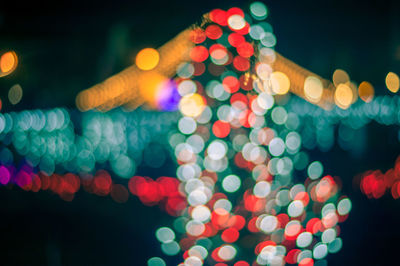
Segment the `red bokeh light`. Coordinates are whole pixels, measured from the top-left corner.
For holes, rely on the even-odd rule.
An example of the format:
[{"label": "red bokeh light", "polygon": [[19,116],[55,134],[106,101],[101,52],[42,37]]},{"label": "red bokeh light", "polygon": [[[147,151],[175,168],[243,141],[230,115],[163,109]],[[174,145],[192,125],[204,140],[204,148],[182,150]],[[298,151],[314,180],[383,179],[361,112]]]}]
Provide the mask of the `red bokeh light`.
[{"label": "red bokeh light", "polygon": [[215,9],[211,11],[209,15],[211,20],[212,21],[222,26],[227,26],[227,12],[223,10],[219,9]]},{"label": "red bokeh light", "polygon": [[230,127],[229,123],[218,120],[213,124],[212,131],[216,137],[220,138],[224,138],[228,136],[230,132]]},{"label": "red bokeh light", "polygon": [[235,56],[233,60],[233,66],[239,71],[243,71],[241,72],[247,71],[250,67],[250,63],[248,59],[241,56]]},{"label": "red bokeh light", "polygon": [[222,30],[219,26],[215,25],[210,25],[205,29],[205,33],[208,38],[214,40],[219,39],[222,35],[223,34]]},{"label": "red bokeh light", "polygon": [[195,62],[201,62],[205,61],[208,57],[208,50],[206,47],[199,45],[192,48],[190,54],[191,59]]},{"label": "red bokeh light", "polygon": [[235,228],[229,228],[227,229],[226,229],[222,232],[221,237],[222,240],[228,243],[232,243],[236,241],[239,237],[239,231]]}]

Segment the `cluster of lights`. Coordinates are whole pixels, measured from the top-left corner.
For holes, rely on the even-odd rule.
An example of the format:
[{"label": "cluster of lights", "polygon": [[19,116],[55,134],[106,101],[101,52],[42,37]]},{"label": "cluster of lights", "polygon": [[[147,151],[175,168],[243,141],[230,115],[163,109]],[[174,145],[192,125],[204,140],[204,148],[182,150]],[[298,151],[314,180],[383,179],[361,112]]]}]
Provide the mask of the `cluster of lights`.
[{"label": "cluster of lights", "polygon": [[[18,169],[14,166],[15,156],[8,147],[3,147],[0,151],[0,181],[2,185],[14,184],[27,191],[37,192],[41,190],[49,190],[57,194],[66,201],[71,201],[76,193],[81,187],[87,192],[101,196],[110,195],[113,200],[120,203],[127,202],[129,194],[128,190],[139,198],[144,204],[149,205],[161,204],[162,208],[170,215],[175,215],[185,208],[186,201],[178,190],[179,182],[176,178],[166,177],[161,177],[154,181],[147,177],[133,176],[137,165],[143,163],[150,167],[159,168],[164,164],[167,156],[160,137],[168,132],[170,127],[176,119],[177,113],[166,113],[143,111],[139,109],[128,113],[117,109],[109,113],[91,112],[84,113],[76,117],[76,113],[63,108],[56,108],[48,110],[35,110],[0,114],[0,140],[7,145],[12,144],[15,151],[24,157],[24,164]],[[112,174],[129,180],[127,186],[115,183],[107,170],[95,170],[105,166],[111,170]],[[72,122],[77,120],[81,120],[80,124]],[[77,134],[78,129],[82,134]]]},{"label": "cluster of lights", "polygon": [[[252,70],[253,76],[258,83],[249,86],[262,91],[267,89],[274,94],[283,95],[290,91],[308,101],[325,109],[330,109],[335,105],[343,109],[349,108],[359,97],[364,101],[369,102],[374,96],[374,87],[368,82],[363,82],[358,86],[343,69],[338,69],[333,73],[332,82],[322,78],[278,54],[270,50],[276,45],[276,39],[272,31],[271,25],[264,21],[250,27],[246,19],[254,19],[254,16],[241,17],[243,12],[225,15],[221,13],[207,14],[201,24],[207,24],[207,20],[213,20],[218,25],[209,25],[206,29],[196,26],[183,31],[176,37],[158,49],[146,48],[138,52],[134,65],[101,83],[81,92],[76,99],[78,108],[83,111],[95,108],[104,111],[123,105],[129,109],[133,109],[144,103],[162,110],[173,110],[179,100],[179,95],[176,91],[176,83],[169,79],[175,75],[177,65],[178,75],[184,78],[188,75],[201,76],[207,67],[202,63],[209,58],[213,66],[207,69],[213,76],[218,76],[223,73],[222,66],[232,64],[237,71],[247,71],[252,63],[248,59],[256,52],[261,60]],[[399,88],[399,77],[394,72],[389,72],[386,78],[387,89],[395,93]],[[214,45],[208,48],[202,45],[205,39],[217,41]],[[260,45],[254,46],[243,37],[247,34]],[[224,34],[220,26],[229,28],[233,34]],[[233,57],[228,47],[234,47],[238,56]],[[187,59],[191,59],[193,64],[188,65],[184,64]]]},{"label": "cluster of lights", "polygon": [[[375,97],[368,102],[358,101],[346,110],[336,107],[329,111],[324,110],[301,99],[296,97],[291,97],[285,106],[287,110],[286,123],[293,123],[298,125],[297,127],[305,148],[310,149],[318,148],[322,151],[329,151],[333,146],[335,142],[335,135],[337,135],[337,141],[340,147],[345,150],[362,150],[367,146],[366,137],[366,125],[372,121],[387,126],[400,124],[400,97],[396,95],[392,96],[385,95]],[[337,129],[337,134],[334,133]]]},{"label": "cluster of lights", "polygon": [[189,58],[188,51],[193,45],[189,37],[191,30],[189,29],[183,31],[174,38],[156,50],[152,48],[145,48],[138,53],[134,65],[111,77],[103,82],[83,91],[79,93],[76,99],[76,103],[79,110],[84,111],[90,110],[95,108],[102,111],[107,111],[119,106],[124,106],[127,110],[132,110],[145,103],[151,107],[163,110],[171,110],[175,109],[180,96],[176,93],[176,84],[169,79],[176,73],[176,66]]},{"label": "cluster of lights", "polygon": [[21,167],[17,168],[11,164],[6,165],[1,165],[0,168],[1,177],[0,182],[3,185],[10,185],[14,184],[26,191],[38,192],[41,190],[48,190],[59,195],[64,201],[70,201],[74,198],[75,194],[82,187],[88,192],[101,196],[111,195],[112,198],[117,202],[126,202],[128,198],[128,190],[123,184],[115,184],[112,180],[110,174],[104,170],[98,170],[94,176],[88,174],[78,175],[71,173],[67,173],[62,175],[56,174],[48,175],[41,171],[38,172],[28,164],[23,164]]},{"label": "cluster of lights", "polygon": [[356,181],[360,182],[360,189],[368,198],[372,198],[376,199],[380,198],[389,190],[394,199],[400,198],[400,157],[398,157],[393,168],[390,169],[383,173],[379,170],[371,170],[364,173],[356,177]]},{"label": "cluster of lights", "polygon": [[134,195],[138,196],[142,203],[148,206],[156,205],[157,204],[161,204],[161,206],[169,215],[175,216],[181,213],[187,206],[186,200],[184,197],[184,193],[181,192],[179,188],[180,182],[175,178],[162,176],[155,180],[148,177],[134,176],[129,181],[128,185],[130,192]]},{"label": "cluster of lights", "polygon": [[[276,42],[271,25],[264,21],[268,14],[267,8],[260,1],[250,5],[250,14],[245,14],[240,8],[232,8],[227,11],[216,9],[209,13],[209,22],[191,32],[191,39],[196,46],[190,52],[191,61],[178,65],[175,82],[180,96],[179,109],[182,115],[178,122],[178,130],[169,134],[169,141],[178,163],[177,176],[181,183],[180,188],[186,194],[187,206],[171,227],[161,227],[156,232],[156,237],[160,241],[162,250],[167,255],[175,255],[182,251],[184,262],[180,265],[201,265],[206,264],[231,265],[283,265],[287,263],[303,265],[314,265],[314,261],[323,260],[330,253],[337,253],[342,245],[338,223],[346,219],[351,208],[351,201],[346,197],[340,196],[340,179],[325,175],[321,161],[310,162],[307,154],[301,150],[302,138],[297,130],[299,118],[293,113],[289,113],[284,104],[290,86],[290,80],[286,74],[272,69],[275,58],[274,46]],[[148,261],[149,266],[165,265],[164,260],[155,256]],[[245,250],[252,250],[255,254],[249,257]]]},{"label": "cluster of lights", "polygon": [[[17,68],[18,64],[18,59],[17,54],[13,51],[9,51],[0,55],[0,77],[3,77],[8,75],[12,73]],[[13,105],[17,104],[21,99],[22,97],[22,89],[20,85],[19,84],[15,84],[15,85],[11,87],[8,93],[8,98],[10,103]],[[2,108],[2,102],[0,99],[0,111]]]},{"label": "cluster of lights", "polygon": [[[177,216],[171,227],[161,227],[155,233],[164,254],[171,256],[183,254],[183,265],[230,264],[237,266],[298,264],[303,266],[316,265],[330,253],[337,253],[342,247],[339,223],[346,220],[352,207],[350,199],[340,195],[341,183],[339,178],[326,175],[320,161],[312,161],[301,148],[329,150],[334,142],[334,125],[339,124],[339,145],[345,150],[358,141],[355,132],[373,120],[386,125],[400,124],[399,96],[375,96],[374,86],[365,80],[357,86],[344,70],[338,69],[333,73],[332,84],[312,74],[298,77],[298,73],[286,72],[280,55],[274,51],[276,39],[270,24],[264,21],[269,11],[262,2],[251,3],[249,15],[238,8],[232,8],[227,11],[216,9],[209,13],[204,25],[185,31],[172,41],[159,49],[145,48],[137,54],[135,66],[116,78],[81,93],[77,99],[78,108],[85,111],[94,108],[106,110],[122,105],[133,109],[144,102],[163,110],[179,110],[181,117],[176,113],[154,113],[138,111],[127,113],[119,109],[108,113],[90,112],[83,114],[81,127],[75,128],[68,110],[61,108],[0,114],[0,140],[7,145],[12,143],[17,153],[25,157],[26,163],[17,169],[13,164],[13,154],[5,147],[0,152],[0,185],[14,184],[27,191],[50,190],[69,202],[80,188],[100,196],[110,195],[113,200],[120,203],[127,202],[130,193],[138,197],[143,204],[150,206],[158,204],[170,215]],[[381,198],[389,189],[394,199],[400,198],[400,156],[394,167],[386,172],[369,171],[361,175],[360,188],[369,198]],[[135,175],[136,167],[143,161],[150,167],[162,167],[166,156],[159,143],[142,153],[148,144],[167,132],[170,146],[179,166],[176,178],[162,177],[155,179]],[[0,77],[8,75],[16,69],[19,61],[14,51],[0,55]],[[400,86],[398,74],[389,71],[385,80],[386,88],[396,94]],[[8,100],[13,106],[21,101],[24,91],[17,83],[9,89]],[[115,183],[107,170],[96,170],[99,166],[108,168],[117,176],[128,179],[127,186]],[[163,258],[154,257],[148,260],[148,266],[165,266]],[[319,108],[329,98],[335,105],[330,111]],[[170,132],[170,126],[178,119],[177,130]],[[307,101],[288,95],[289,90]],[[60,166],[65,175],[55,173]],[[168,78],[176,71],[176,79]],[[248,257],[247,250],[255,254]]]},{"label": "cluster of lights", "polygon": [[[36,110],[0,114],[0,139],[6,144],[12,143],[17,153],[26,157],[27,162],[50,175],[60,165],[68,172],[92,172],[97,164],[109,163],[112,170],[118,176],[128,178],[134,174],[134,168],[142,162],[151,167],[161,167],[167,156],[163,143],[158,143],[159,137],[167,133],[177,117],[177,113],[171,112],[161,113],[138,110],[130,113],[117,110],[108,113],[88,112],[72,120],[81,120],[82,124],[72,123],[70,116],[75,113],[62,108],[49,110]],[[399,96],[379,96],[367,103],[359,101],[346,110],[337,107],[329,112],[296,97],[291,97],[285,105],[273,105],[273,98],[266,93],[261,93],[254,104],[269,107],[272,123],[285,126],[289,130],[294,130],[285,140],[294,150],[301,142],[304,148],[313,149],[317,147],[323,151],[327,151],[334,145],[335,125],[339,124],[337,137],[339,145],[346,150],[361,147],[366,144],[358,143],[364,139],[359,137],[364,127],[372,120],[385,125],[400,124]],[[192,115],[179,120],[180,134],[170,133],[169,142],[173,146],[182,139],[182,133],[186,134],[199,127],[191,116],[203,111],[201,119],[206,122],[211,113],[210,107],[204,107],[205,98],[198,94],[184,95],[181,101],[181,110]],[[220,138],[226,137],[232,129],[224,116],[230,111],[229,104],[218,108],[217,116],[222,117],[211,126],[211,133]],[[192,92],[198,83],[190,80],[183,80],[178,87],[178,91],[183,94]],[[265,138],[274,134],[272,129],[258,129],[253,132]],[[205,89],[206,93],[213,93],[219,82],[213,81]],[[238,93],[232,96],[238,104],[246,96]],[[197,142],[201,146],[202,139],[196,136],[189,138],[189,143]],[[244,139],[244,135],[232,139],[235,145]],[[118,160],[122,164],[129,167],[118,167]],[[82,135],[75,133],[82,128]],[[238,124],[244,121],[244,113]],[[147,149],[149,142],[155,142]],[[307,156],[300,152],[302,158]],[[185,146],[179,145],[179,149]]]},{"label": "cluster of lights", "polygon": [[0,165],[0,185],[9,186],[15,185],[26,191],[37,192],[47,190],[59,195],[64,201],[72,201],[79,190],[83,188],[86,192],[100,196],[110,196],[115,202],[124,203],[129,199],[129,192],[133,195],[138,196],[142,203],[149,206],[158,205],[170,215],[175,216],[181,212],[186,206],[186,201],[179,189],[179,182],[176,178],[163,176],[155,180],[148,177],[136,176],[131,177],[128,181],[127,186],[121,183],[117,183],[111,178],[111,174],[106,170],[98,170],[93,174],[83,173],[79,174],[69,173],[48,175],[42,171],[39,171],[26,163],[19,167],[15,167],[10,161],[6,164]]},{"label": "cluster of lights", "polygon": [[[350,106],[357,101],[358,97],[364,102],[368,103],[374,98],[375,94],[375,90],[372,84],[366,81],[361,82],[358,86],[354,81],[351,81],[349,76],[347,72],[341,69],[337,69],[333,74],[332,79],[334,84],[336,88],[334,95],[335,104],[341,108],[346,109]],[[385,82],[387,89],[393,93],[397,93],[400,87],[400,80],[399,76],[395,73],[389,72],[385,78]]]},{"label": "cluster of lights", "polygon": [[[218,262],[238,261],[234,265],[249,265],[240,256],[236,242],[241,235],[244,240],[252,235],[263,235],[254,250],[257,264],[279,265],[285,262],[312,266],[314,259],[323,259],[328,252],[335,253],[342,247],[337,223],[346,219],[352,205],[348,198],[338,196],[340,181],[329,176],[323,176],[323,165],[317,161],[310,163],[307,153],[301,150],[302,146],[311,149],[318,145],[321,150],[329,150],[333,143],[332,126],[340,122],[339,142],[345,150],[354,142],[349,136],[373,119],[386,125],[399,123],[398,97],[374,97],[374,87],[367,82],[356,85],[345,71],[338,69],[333,74],[333,100],[337,107],[329,112],[287,94],[294,84],[291,74],[280,70],[274,63],[278,56],[273,49],[276,42],[271,25],[263,21],[269,13],[263,3],[255,2],[250,7],[250,16],[238,8],[212,11],[204,28],[197,28],[185,33],[195,46],[188,52],[191,62],[178,64],[177,79],[171,80],[156,70],[160,62],[160,50],[146,48],[136,56],[136,67],[145,73],[139,79],[139,90],[143,99],[163,110],[174,110],[179,102],[179,110],[183,116],[178,123],[179,131],[170,133],[169,142],[180,165],[176,173],[182,185],[175,179],[164,177],[155,180],[144,177],[132,177],[128,184],[129,191],[147,205],[161,204],[170,215],[182,214],[174,223],[174,231],[165,227],[159,229],[156,234],[166,255],[175,255],[184,250],[185,264],[199,265],[208,259]],[[114,184],[107,170],[99,170],[92,176],[97,164],[109,164],[112,171],[120,177],[130,178],[143,158],[139,153],[149,141],[139,144],[134,141],[146,139],[142,132],[129,128],[129,115],[119,110],[108,114],[92,112],[83,115],[82,136],[77,136],[67,110],[59,108],[47,111],[40,110],[0,115],[1,138],[6,144],[11,141],[19,154],[25,156],[28,164],[18,171],[9,166],[0,166],[2,184],[12,182],[24,189],[34,191],[49,189],[69,201],[82,185],[86,191],[99,195],[110,195],[116,202],[125,202],[128,198],[128,189],[120,184]],[[361,183],[361,190],[370,197],[379,198],[390,188],[394,198],[399,198],[397,165],[384,174],[379,171],[364,173]],[[310,75],[305,78],[300,95],[310,103],[318,104],[322,101],[326,85],[321,78]],[[3,77],[14,71],[18,61],[14,51],[1,55],[0,68]],[[391,71],[385,81],[387,88],[395,94],[399,88],[399,77]],[[22,88],[17,84],[10,89],[8,97],[11,104],[16,104],[22,99]],[[91,107],[107,110],[120,104],[118,98],[122,93]],[[160,128],[167,129],[177,115],[170,113],[156,123]],[[54,173],[58,164],[68,171],[82,173],[59,175]],[[306,171],[308,177],[304,183],[295,184],[294,178]],[[164,263],[161,258],[151,258],[148,265],[160,265]],[[310,122],[319,124],[311,135],[309,127],[301,124]],[[11,152],[2,152],[2,161],[9,161]],[[322,123],[305,117],[322,117]],[[158,165],[157,159],[147,163],[151,166]],[[41,170],[37,175],[31,168],[36,166]],[[216,239],[220,239],[218,247],[213,246]],[[115,91],[115,86],[110,86],[109,91]],[[357,95],[364,103],[357,102]]]},{"label": "cluster of lights", "polygon": [[59,195],[63,200],[69,201],[73,199],[75,194],[80,188],[83,183],[77,175],[70,173],[63,175],[59,175],[55,174],[50,176],[47,175],[42,172],[37,173],[31,166],[27,164],[23,164],[21,167],[17,168],[12,164],[8,163],[0,166],[0,181],[1,185],[9,185],[14,184],[27,191],[37,192],[41,190],[49,190]]},{"label": "cluster of lights", "polygon": [[[167,133],[176,119],[177,113],[165,113],[137,110],[133,112],[124,112],[118,109],[108,113],[88,112],[76,117],[75,112],[70,112],[62,107],[49,110],[35,110],[0,114],[0,140],[6,145],[12,144],[16,152],[24,157],[28,164],[49,175],[54,173],[57,168],[66,172],[83,173],[92,173],[99,168],[110,168],[115,175],[124,178],[130,178],[135,174],[137,165],[143,162],[150,167],[158,168],[163,165],[167,157],[167,152],[160,137]],[[7,160],[9,152],[5,152],[6,156],[1,153],[0,160]],[[81,123],[71,122],[79,119]]]}]

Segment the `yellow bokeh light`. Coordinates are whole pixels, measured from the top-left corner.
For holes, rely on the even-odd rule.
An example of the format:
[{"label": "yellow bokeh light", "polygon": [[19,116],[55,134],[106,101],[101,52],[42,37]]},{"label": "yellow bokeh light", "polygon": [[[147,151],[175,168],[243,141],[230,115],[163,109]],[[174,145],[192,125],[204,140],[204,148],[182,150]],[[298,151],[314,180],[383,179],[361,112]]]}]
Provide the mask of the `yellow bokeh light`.
[{"label": "yellow bokeh light", "polygon": [[316,77],[312,76],[308,76],[305,81],[304,86],[304,92],[307,99],[314,103],[315,103],[319,102],[322,96],[323,92],[323,85],[320,79]]},{"label": "yellow bokeh light", "polygon": [[365,102],[371,102],[374,96],[374,88],[371,83],[364,81],[359,85],[358,89],[358,93],[360,98]]},{"label": "yellow bokeh light", "polygon": [[338,69],[334,71],[332,79],[335,86],[339,86],[337,85],[346,83],[350,80],[349,75],[345,71],[341,69]]},{"label": "yellow bokeh light", "polygon": [[139,69],[144,70],[149,70],[153,69],[158,65],[160,57],[158,51],[152,48],[146,48],[144,49],[143,49],[137,54],[136,59],[136,65]]},{"label": "yellow bokeh light", "polygon": [[179,108],[182,114],[186,116],[192,117],[196,117],[200,115],[203,111],[205,107],[205,103],[203,97],[196,93],[192,93],[194,94],[189,94],[182,97],[179,103]]},{"label": "yellow bokeh light", "polygon": [[388,89],[390,91],[394,93],[395,93],[399,90],[400,84],[400,80],[398,75],[392,72],[389,72],[386,77],[385,82]]},{"label": "yellow bokeh light", "polygon": [[280,95],[284,95],[285,94],[289,91],[290,87],[290,81],[286,74],[277,71],[272,73],[270,78],[272,89],[273,92]]},{"label": "yellow bokeh light", "polygon": [[12,86],[9,91],[8,93],[8,97],[11,104],[15,105],[15,104],[19,103],[22,98],[23,94],[23,91],[20,85],[19,84],[15,84],[17,85]]},{"label": "yellow bokeh light", "polygon": [[353,94],[352,90],[348,85],[344,84],[339,84],[336,89],[335,91],[334,98],[336,105],[343,109],[347,109],[351,104],[353,100]]},{"label": "yellow bokeh light", "polygon": [[11,51],[3,54],[0,58],[0,68],[1,72],[6,73],[13,71],[16,68],[17,64],[17,57],[15,53]]}]

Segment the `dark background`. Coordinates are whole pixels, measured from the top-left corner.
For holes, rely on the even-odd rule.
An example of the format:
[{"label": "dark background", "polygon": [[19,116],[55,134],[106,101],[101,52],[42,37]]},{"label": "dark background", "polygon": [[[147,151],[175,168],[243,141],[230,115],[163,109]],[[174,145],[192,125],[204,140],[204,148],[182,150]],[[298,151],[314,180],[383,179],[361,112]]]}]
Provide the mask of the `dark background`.
[{"label": "dark background", "polygon": [[[19,66],[13,74],[0,79],[0,97],[3,102],[3,112],[35,108],[74,107],[74,99],[78,92],[121,70],[133,62],[135,54],[144,47],[158,47],[200,18],[202,14],[216,7],[226,9],[234,5],[244,6],[249,2],[239,1],[75,1],[30,2],[8,1],[0,3],[0,51],[15,50],[19,57]],[[131,197],[126,204],[118,204],[108,197],[100,197],[80,191],[72,202],[65,202],[56,195],[46,192],[35,193],[0,187],[0,265],[145,265],[146,260],[152,256],[161,255],[161,250],[153,234],[158,226],[171,223],[171,219],[156,207],[144,207],[137,198]],[[378,95],[390,94],[385,88],[384,79],[389,71],[400,73],[400,5],[398,1],[307,1],[266,1],[270,14],[269,20],[277,37],[277,51],[303,66],[329,79],[336,68],[341,68],[347,71],[352,79],[358,82],[366,80],[373,84]],[[373,123],[368,125],[368,145],[364,153],[357,157],[340,149],[337,145],[328,153],[313,152],[312,156],[324,163],[327,172],[341,176],[345,191],[353,200],[353,209],[348,220],[342,226],[343,249],[337,254],[328,256],[329,265],[396,265],[400,263],[398,248],[400,240],[400,203],[388,195],[378,200],[369,200],[352,184],[355,174],[371,169],[386,170],[392,166],[400,150],[397,134],[398,127],[389,127]],[[6,99],[9,87],[17,83],[22,86],[24,93],[22,100],[17,106],[11,106]],[[139,173],[156,177],[162,175],[174,175],[173,166],[166,165],[161,172],[139,169]]]}]

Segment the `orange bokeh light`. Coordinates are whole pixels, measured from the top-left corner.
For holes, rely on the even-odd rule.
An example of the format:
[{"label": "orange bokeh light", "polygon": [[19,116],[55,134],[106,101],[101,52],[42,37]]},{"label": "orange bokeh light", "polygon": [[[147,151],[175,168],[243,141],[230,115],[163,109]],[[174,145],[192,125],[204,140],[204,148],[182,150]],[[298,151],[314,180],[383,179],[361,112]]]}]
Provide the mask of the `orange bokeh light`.
[{"label": "orange bokeh light", "polygon": [[139,69],[144,70],[149,70],[153,69],[158,65],[160,57],[158,51],[152,48],[146,48],[144,49],[143,49],[137,54],[136,59],[136,64]]},{"label": "orange bokeh light", "polygon": [[0,58],[0,69],[3,75],[4,74],[8,74],[12,72],[16,67],[18,62],[15,52],[11,51],[3,54]]},{"label": "orange bokeh light", "polygon": [[365,102],[371,102],[374,96],[374,88],[371,83],[364,81],[359,85],[358,89],[358,93],[361,99]]}]

